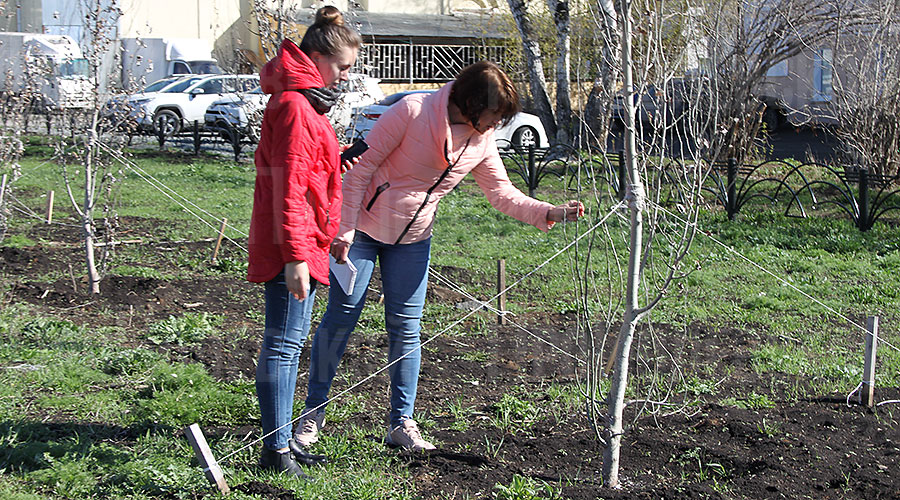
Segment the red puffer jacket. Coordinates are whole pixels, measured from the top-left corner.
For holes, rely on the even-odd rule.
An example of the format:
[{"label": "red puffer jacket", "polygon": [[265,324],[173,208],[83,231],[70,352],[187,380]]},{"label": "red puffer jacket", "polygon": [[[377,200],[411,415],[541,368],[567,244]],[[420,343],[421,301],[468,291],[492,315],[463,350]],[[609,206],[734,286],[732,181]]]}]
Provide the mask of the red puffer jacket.
[{"label": "red puffer jacket", "polygon": [[306,260],[311,278],[328,285],[328,250],[339,223],[342,198],[338,143],[334,131],[326,117],[317,113],[307,99],[298,89],[324,87],[324,82],[312,61],[291,40],[284,40],[276,57],[267,63],[259,73],[263,92],[272,94],[264,113],[259,144],[255,156],[257,174],[249,239],[249,260],[248,279],[253,282],[265,282],[277,276],[288,262]]}]

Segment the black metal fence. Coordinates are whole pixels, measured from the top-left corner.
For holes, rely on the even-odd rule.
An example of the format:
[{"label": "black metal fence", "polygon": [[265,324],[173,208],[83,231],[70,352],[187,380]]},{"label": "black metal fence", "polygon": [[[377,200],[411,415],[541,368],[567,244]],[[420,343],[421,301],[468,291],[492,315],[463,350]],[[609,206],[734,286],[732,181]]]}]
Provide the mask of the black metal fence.
[{"label": "black metal fence", "polygon": [[[900,176],[875,175],[854,166],[836,166],[813,163],[800,164],[781,160],[741,165],[732,159],[724,163],[717,163],[707,166],[701,191],[709,196],[709,201],[722,206],[731,220],[751,204],[783,209],[785,216],[806,218],[813,210],[846,215],[860,231],[866,231],[892,211],[900,214]],[[550,174],[560,178],[568,175],[567,187],[576,182],[590,182],[595,189],[605,189],[610,195],[622,200],[627,179],[623,155],[618,153],[602,155],[576,150],[570,146],[559,145],[549,148],[501,148],[501,155],[506,161],[508,171],[522,178],[533,197],[541,180]],[[653,169],[654,181],[660,188],[670,187],[666,200],[677,202],[682,197],[677,180],[686,169],[685,164],[667,158],[665,166]]]}]

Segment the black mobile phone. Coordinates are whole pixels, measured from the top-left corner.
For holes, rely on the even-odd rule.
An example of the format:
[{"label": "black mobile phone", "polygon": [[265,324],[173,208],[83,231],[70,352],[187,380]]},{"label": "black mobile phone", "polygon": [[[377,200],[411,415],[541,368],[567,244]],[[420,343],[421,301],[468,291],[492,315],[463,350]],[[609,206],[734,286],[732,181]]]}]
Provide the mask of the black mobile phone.
[{"label": "black mobile phone", "polygon": [[369,148],[368,144],[363,140],[358,140],[351,146],[340,155],[341,159],[341,163],[347,161],[351,161],[355,158],[359,156]]}]

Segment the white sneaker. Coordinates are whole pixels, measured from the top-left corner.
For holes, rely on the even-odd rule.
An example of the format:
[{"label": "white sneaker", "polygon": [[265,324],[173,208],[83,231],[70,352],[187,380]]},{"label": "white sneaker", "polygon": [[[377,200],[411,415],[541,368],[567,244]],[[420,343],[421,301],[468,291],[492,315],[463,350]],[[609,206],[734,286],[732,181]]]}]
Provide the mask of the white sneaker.
[{"label": "white sneaker", "polygon": [[415,421],[407,418],[398,426],[388,432],[386,441],[390,445],[398,446],[408,450],[416,451],[437,449],[434,445],[423,438],[419,429]]},{"label": "white sneaker", "polygon": [[304,409],[304,415],[298,423],[294,431],[293,438],[295,442],[304,447],[308,447],[318,441],[318,433],[324,427],[325,419],[325,412],[321,412],[316,410]]}]

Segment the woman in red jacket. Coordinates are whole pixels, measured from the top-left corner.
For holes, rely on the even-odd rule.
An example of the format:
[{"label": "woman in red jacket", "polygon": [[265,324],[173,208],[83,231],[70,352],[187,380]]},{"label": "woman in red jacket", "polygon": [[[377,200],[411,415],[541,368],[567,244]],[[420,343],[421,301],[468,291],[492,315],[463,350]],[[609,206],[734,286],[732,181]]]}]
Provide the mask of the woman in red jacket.
[{"label": "woman in red jacket", "polygon": [[300,448],[290,444],[293,401],[300,353],[308,332],[317,282],[328,285],[328,250],[339,224],[341,205],[341,171],[338,142],[329,121],[324,115],[337,100],[336,85],[347,78],[350,68],[355,62],[362,38],[344,23],[340,11],[333,7],[323,7],[317,12],[314,24],[309,27],[299,46],[287,38],[283,41],[275,58],[268,62],[260,72],[262,90],[271,95],[263,119],[260,140],[255,157],[257,172],[249,240],[249,281],[264,283],[266,308],[265,331],[256,373],[256,384],[264,436],[260,466],[305,478],[296,460],[310,461]]}]

